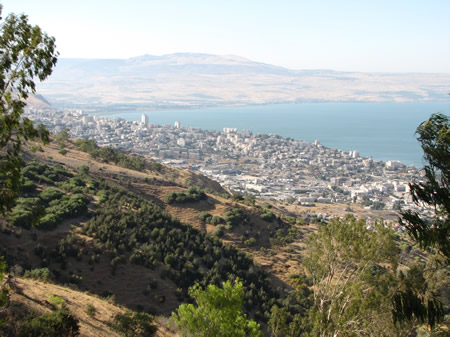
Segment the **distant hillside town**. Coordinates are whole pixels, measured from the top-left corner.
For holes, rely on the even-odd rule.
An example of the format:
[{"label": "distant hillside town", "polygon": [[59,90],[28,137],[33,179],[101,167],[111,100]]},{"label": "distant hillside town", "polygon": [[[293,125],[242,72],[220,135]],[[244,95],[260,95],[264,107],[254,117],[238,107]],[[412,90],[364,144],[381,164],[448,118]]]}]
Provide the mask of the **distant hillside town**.
[{"label": "distant hillside town", "polygon": [[[176,120],[173,125],[162,125],[150,124],[147,115],[143,114],[141,121],[130,122],[120,118],[111,119],[84,113],[80,110],[71,110],[57,111],[50,109],[39,109],[29,108],[25,114],[37,123],[43,123],[53,132],[58,133],[67,128],[72,137],[95,140],[99,146],[126,150],[147,156],[176,167],[197,171],[219,182],[226,188],[233,192],[254,195],[260,198],[282,201],[296,201],[303,204],[314,203],[359,203],[369,209],[390,209],[395,210],[415,207],[409,197],[408,182],[420,179],[420,171],[412,166],[407,166],[398,161],[383,162],[361,157],[357,150],[347,152],[322,146],[318,140],[312,144],[301,140],[296,140],[275,135],[255,134],[249,131],[226,127],[221,131],[204,130],[183,126]],[[421,209],[422,214],[426,214],[429,210]]]}]

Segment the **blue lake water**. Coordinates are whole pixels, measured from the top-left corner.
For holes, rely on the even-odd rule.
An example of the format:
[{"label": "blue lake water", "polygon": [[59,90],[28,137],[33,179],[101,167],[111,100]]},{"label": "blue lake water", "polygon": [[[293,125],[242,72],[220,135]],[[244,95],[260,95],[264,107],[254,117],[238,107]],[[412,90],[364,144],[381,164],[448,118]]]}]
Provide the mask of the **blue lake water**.
[{"label": "blue lake water", "polygon": [[417,127],[420,123],[429,118],[432,113],[440,112],[450,116],[450,102],[448,103],[315,103],[262,105],[239,107],[223,107],[181,110],[145,111],[102,115],[111,118],[119,117],[131,121],[140,119],[142,113],[148,114],[150,123],[164,125],[179,121],[183,126],[187,126],[211,130],[221,130],[225,127],[250,130],[255,133],[275,134],[311,142],[318,139],[324,146],[348,151],[359,150],[362,157],[371,157],[376,160],[399,160],[408,165],[423,166],[422,151],[414,134]]}]

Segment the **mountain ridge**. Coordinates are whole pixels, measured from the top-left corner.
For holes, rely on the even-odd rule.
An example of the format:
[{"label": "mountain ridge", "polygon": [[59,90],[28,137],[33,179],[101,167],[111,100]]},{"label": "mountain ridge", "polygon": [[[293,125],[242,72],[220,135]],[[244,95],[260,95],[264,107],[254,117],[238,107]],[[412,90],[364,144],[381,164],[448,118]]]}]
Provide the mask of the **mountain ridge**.
[{"label": "mountain ridge", "polygon": [[380,73],[346,72],[325,69],[295,70],[250,60],[235,55],[219,55],[196,53],[177,53],[158,56],[148,54],[126,59],[60,59],[53,73],[47,81],[38,85],[38,93],[43,95],[54,105],[69,105],[93,108],[125,104],[155,108],[162,106],[185,106],[196,107],[200,106],[316,102],[431,102],[447,100],[447,85],[450,81],[450,74],[404,73]]}]

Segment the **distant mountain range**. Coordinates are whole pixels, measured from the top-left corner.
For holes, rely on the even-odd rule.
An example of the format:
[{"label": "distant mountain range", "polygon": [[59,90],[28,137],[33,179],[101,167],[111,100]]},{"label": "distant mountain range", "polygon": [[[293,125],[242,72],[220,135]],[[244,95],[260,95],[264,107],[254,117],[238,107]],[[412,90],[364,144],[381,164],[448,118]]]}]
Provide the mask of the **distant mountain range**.
[{"label": "distant mountain range", "polygon": [[329,70],[293,70],[268,64],[260,63],[236,56],[223,56],[204,54],[178,53],[169,55],[157,56],[147,55],[126,59],[60,59],[51,77],[46,81],[38,86],[38,93],[46,97],[49,102],[56,106],[66,105],[83,107],[106,108],[113,106],[152,108],[160,108],[178,106],[200,106],[311,102],[407,102],[448,101],[450,74],[406,73],[378,73],[344,72]]}]

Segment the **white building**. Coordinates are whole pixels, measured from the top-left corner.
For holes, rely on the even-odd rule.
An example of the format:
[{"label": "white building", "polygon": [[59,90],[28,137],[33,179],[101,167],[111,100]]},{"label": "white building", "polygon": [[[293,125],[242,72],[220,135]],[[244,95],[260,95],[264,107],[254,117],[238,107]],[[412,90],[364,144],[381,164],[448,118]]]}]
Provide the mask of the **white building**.
[{"label": "white building", "polygon": [[182,146],[180,147],[184,147],[186,144],[186,143],[184,138],[179,138],[177,141],[177,145]]},{"label": "white building", "polygon": [[237,132],[237,128],[223,128],[223,132],[226,134],[235,133]]},{"label": "white building", "polygon": [[360,154],[359,155],[359,151],[355,150],[349,152],[350,157],[355,158],[353,159],[359,158]]},{"label": "white building", "polygon": [[390,170],[394,170],[400,168],[402,165],[400,161],[392,160],[394,161],[387,161],[386,164],[386,168]]},{"label": "white building", "polygon": [[141,123],[145,125],[148,125],[149,124],[148,117],[146,114],[142,114],[141,117]]}]

